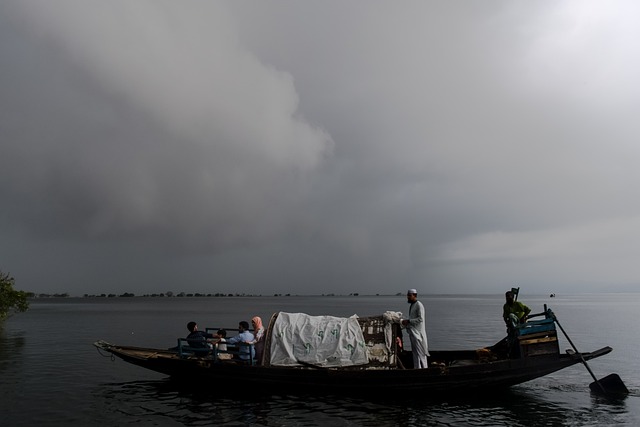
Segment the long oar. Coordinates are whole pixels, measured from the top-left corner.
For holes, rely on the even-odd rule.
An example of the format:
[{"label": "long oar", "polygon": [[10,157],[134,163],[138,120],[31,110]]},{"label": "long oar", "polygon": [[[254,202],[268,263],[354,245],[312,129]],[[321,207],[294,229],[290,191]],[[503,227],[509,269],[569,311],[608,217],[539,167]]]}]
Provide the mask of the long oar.
[{"label": "long oar", "polygon": [[588,365],[586,360],[576,347],[564,329],[559,322],[556,316],[552,313],[553,319],[561,330],[576,353],[580,358],[582,362],[595,381],[589,385],[590,389],[595,392],[600,391],[604,394],[607,394],[607,390],[605,389],[604,384],[611,388],[610,393],[621,394],[627,394],[630,392],[617,374],[611,374],[601,380],[598,379]]}]

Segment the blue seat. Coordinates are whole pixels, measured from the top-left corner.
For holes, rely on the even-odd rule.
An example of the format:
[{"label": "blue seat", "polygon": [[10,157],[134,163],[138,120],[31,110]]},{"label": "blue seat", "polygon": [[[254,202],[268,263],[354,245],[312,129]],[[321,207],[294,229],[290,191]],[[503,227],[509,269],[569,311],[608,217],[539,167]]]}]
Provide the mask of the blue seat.
[{"label": "blue seat", "polygon": [[190,356],[207,357],[212,353],[212,349],[208,347],[203,348],[201,347],[191,347],[188,342],[187,338],[178,338],[177,340],[178,344],[177,349],[178,347],[178,353],[181,358]]},{"label": "blue seat", "polygon": [[517,325],[516,330],[518,336],[551,331],[556,331],[555,322],[553,318],[544,318],[546,319],[539,320],[529,321],[523,324]]}]

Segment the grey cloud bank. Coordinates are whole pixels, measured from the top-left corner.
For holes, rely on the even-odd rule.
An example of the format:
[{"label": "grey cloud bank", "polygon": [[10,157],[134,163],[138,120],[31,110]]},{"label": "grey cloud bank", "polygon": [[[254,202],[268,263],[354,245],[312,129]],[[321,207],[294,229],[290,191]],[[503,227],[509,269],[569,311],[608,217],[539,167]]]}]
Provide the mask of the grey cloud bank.
[{"label": "grey cloud bank", "polygon": [[634,191],[639,176],[638,112],[640,96],[634,80],[640,68],[640,38],[633,18],[640,10],[634,2],[484,3],[411,2],[402,7],[385,3],[199,2],[104,1],[4,1],[0,7],[0,201],[0,268],[13,274],[20,288],[41,292],[160,292],[167,291],[276,293],[394,293],[413,286],[423,293],[498,293],[517,283],[530,293],[635,290],[640,272],[634,256],[640,245],[640,202]]}]

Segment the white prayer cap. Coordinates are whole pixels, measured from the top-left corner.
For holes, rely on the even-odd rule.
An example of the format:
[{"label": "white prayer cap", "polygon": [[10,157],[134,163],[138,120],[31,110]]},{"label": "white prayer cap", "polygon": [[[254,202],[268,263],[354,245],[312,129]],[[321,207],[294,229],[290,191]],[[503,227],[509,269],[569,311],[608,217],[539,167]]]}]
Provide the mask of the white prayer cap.
[{"label": "white prayer cap", "polygon": [[415,289],[408,289],[407,294],[417,294],[417,290]]}]

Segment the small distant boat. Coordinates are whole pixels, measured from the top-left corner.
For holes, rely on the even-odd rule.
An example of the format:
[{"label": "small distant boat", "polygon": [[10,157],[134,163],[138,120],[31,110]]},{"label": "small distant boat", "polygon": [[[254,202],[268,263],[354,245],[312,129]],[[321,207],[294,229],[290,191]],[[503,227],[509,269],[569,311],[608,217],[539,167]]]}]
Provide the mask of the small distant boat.
[{"label": "small distant boat", "polygon": [[[425,396],[435,397],[442,393],[476,393],[480,390],[503,388],[523,383],[607,354],[613,350],[607,346],[595,351],[582,353],[574,352],[560,353],[554,314],[545,307],[545,312],[533,316],[545,316],[540,320],[532,320],[517,326],[510,335],[494,345],[478,349],[455,351],[430,351],[429,369],[412,369],[412,354],[401,347],[401,327],[386,315],[346,319],[349,325],[322,327],[321,322],[328,316],[307,316],[303,319],[310,334],[306,336],[300,331],[290,334],[294,326],[291,313],[280,312],[273,315],[266,332],[265,350],[260,361],[235,361],[222,358],[217,349],[191,349],[185,339],[178,339],[178,349],[168,350],[115,345],[99,340],[93,344],[101,351],[105,351],[125,361],[190,383],[223,384],[225,388],[266,392],[285,389],[287,393],[321,391],[371,393],[377,394],[421,392]],[[348,335],[345,341],[335,342],[339,334]],[[333,344],[335,352],[328,351]],[[343,345],[351,339],[353,344]]]},{"label": "small distant boat", "polygon": [[554,298],[555,297],[555,293],[553,293],[549,295],[551,296],[549,297]]}]

